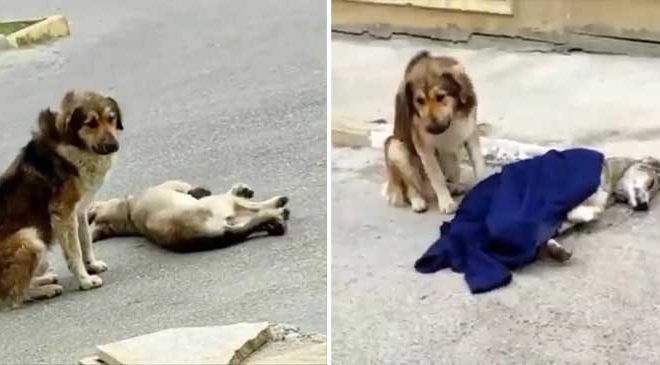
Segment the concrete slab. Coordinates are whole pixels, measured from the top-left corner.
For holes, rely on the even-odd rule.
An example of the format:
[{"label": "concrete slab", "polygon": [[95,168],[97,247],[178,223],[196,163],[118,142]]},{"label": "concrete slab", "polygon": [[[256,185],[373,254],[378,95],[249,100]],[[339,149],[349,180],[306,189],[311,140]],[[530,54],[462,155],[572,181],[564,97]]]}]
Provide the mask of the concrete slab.
[{"label": "concrete slab", "polygon": [[68,21],[64,15],[51,15],[29,26],[8,35],[7,39],[12,47],[22,47],[58,38],[69,36],[70,32]]},{"label": "concrete slab", "polygon": [[110,365],[133,364],[238,364],[242,362],[252,353],[271,339],[268,322],[260,323],[241,323],[227,326],[176,328],[153,333],[105,345],[98,346],[98,357],[102,362]]},{"label": "concrete slab", "polygon": [[249,359],[243,364],[283,365],[323,365],[327,363],[326,355],[327,349],[327,343],[321,343],[319,344],[307,344],[301,345],[297,348],[278,355],[260,358],[256,358],[253,360]]},{"label": "concrete slab", "polygon": [[90,357],[86,357],[78,361],[78,364],[81,365],[104,365],[104,364],[100,359],[98,356],[88,356]]},{"label": "concrete slab", "polygon": [[327,354],[326,337],[322,335],[310,333],[303,333],[299,327],[283,324],[271,325],[271,341],[263,346],[246,360],[243,364],[315,364],[327,364]]}]

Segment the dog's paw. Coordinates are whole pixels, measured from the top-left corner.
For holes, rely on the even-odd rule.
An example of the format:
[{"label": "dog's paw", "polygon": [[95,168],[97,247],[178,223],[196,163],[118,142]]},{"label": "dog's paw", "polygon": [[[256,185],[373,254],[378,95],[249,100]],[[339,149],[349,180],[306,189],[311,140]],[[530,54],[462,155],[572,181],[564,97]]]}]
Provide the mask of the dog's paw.
[{"label": "dog's paw", "polygon": [[575,223],[586,223],[594,221],[597,219],[602,210],[596,207],[588,206],[578,206],[570,211],[567,215],[568,220]]},{"label": "dog's paw", "polygon": [[266,225],[266,231],[269,235],[274,236],[281,236],[285,234],[287,230],[287,226],[285,222],[283,221],[276,221],[278,222],[273,222]]},{"label": "dog's paw", "polygon": [[545,250],[546,250],[548,256],[552,259],[558,262],[565,262],[569,260],[572,256],[572,252],[566,248],[554,239],[550,239],[546,244]]},{"label": "dog's paw", "polygon": [[48,272],[36,277],[32,280],[33,285],[38,286],[42,286],[52,284],[56,284],[58,281],[58,275],[53,272]]},{"label": "dog's paw", "polygon": [[84,264],[89,274],[98,274],[104,272],[108,270],[108,268],[107,264],[102,261],[98,260]]},{"label": "dog's paw", "polygon": [[83,290],[88,290],[101,287],[103,285],[103,281],[102,280],[99,276],[95,275],[90,275],[79,279],[80,281],[80,289]]},{"label": "dog's paw", "polygon": [[284,207],[289,202],[289,198],[285,196],[281,196],[279,197],[278,197],[275,203],[275,205],[277,208]]},{"label": "dog's paw", "polygon": [[232,194],[236,196],[241,197],[248,199],[251,199],[254,195],[254,190],[250,188],[247,184],[239,183],[235,185],[234,185],[231,190]]},{"label": "dog's paw", "polygon": [[398,207],[402,207],[406,205],[406,201],[405,196],[401,190],[397,188],[392,188],[389,183],[384,183],[382,190],[382,194],[390,205]]},{"label": "dog's paw", "polygon": [[29,289],[29,293],[27,301],[50,299],[60,295],[63,293],[63,286],[56,284],[48,284],[38,287]]},{"label": "dog's paw", "polygon": [[426,201],[422,198],[420,197],[410,198],[411,203],[411,207],[414,212],[417,213],[422,213],[427,211],[428,209],[428,205]]},{"label": "dog's paw", "polygon": [[284,221],[290,220],[289,219],[291,214],[289,209],[287,208],[281,208],[281,216]]},{"label": "dog's paw", "polygon": [[447,214],[447,215],[455,213],[458,207],[457,203],[451,198],[448,198],[444,199],[440,199],[438,202],[438,208],[440,213],[443,214]]}]

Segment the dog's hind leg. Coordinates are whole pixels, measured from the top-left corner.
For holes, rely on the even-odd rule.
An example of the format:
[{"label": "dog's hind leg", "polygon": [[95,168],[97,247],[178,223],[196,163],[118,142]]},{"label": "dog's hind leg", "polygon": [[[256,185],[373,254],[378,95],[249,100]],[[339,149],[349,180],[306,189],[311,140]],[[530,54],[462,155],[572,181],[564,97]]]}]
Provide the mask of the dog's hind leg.
[{"label": "dog's hind leg", "polygon": [[39,286],[33,286],[28,289],[27,294],[26,301],[40,300],[49,299],[55,297],[63,293],[63,286],[56,284],[46,284]]},{"label": "dog's hind leg", "polygon": [[54,272],[50,270],[49,263],[47,259],[47,252],[45,252],[40,263],[34,273],[31,283],[32,286],[41,286],[51,284],[56,284],[58,281],[58,276]]},{"label": "dog's hind leg", "polygon": [[25,228],[18,231],[3,241],[0,250],[0,255],[2,262],[0,262],[0,300],[9,302],[14,307],[20,306],[29,296],[29,292],[33,279],[34,274],[47,251],[44,243],[40,238],[36,229],[32,228]]},{"label": "dog's hind leg", "polygon": [[255,202],[239,197],[234,197],[234,203],[237,210],[247,210],[255,212],[265,209],[272,209],[284,207],[289,202],[289,198],[285,196],[276,196],[271,198],[264,201]]},{"label": "dog's hind leg", "polygon": [[554,239],[550,239],[544,244],[539,247],[539,254],[547,256],[556,261],[561,262],[565,262],[569,260],[572,256],[572,252],[567,249],[557,241]]},{"label": "dog's hind leg", "polygon": [[[395,195],[402,193],[407,197],[411,205],[413,211],[420,213],[424,212],[429,208],[426,200],[423,196],[423,181],[418,169],[416,169],[411,154],[402,142],[396,139],[392,138],[386,144],[387,151],[386,156],[389,179],[388,183],[388,188],[393,190],[384,193],[388,194],[388,201],[396,206],[395,201],[400,198]],[[397,189],[403,190],[399,193]],[[400,180],[398,185],[396,180]]]},{"label": "dog's hind leg", "polygon": [[246,184],[240,183],[236,183],[238,184],[233,185],[229,191],[227,193],[235,196],[240,197],[247,199],[251,199],[254,195],[254,190],[251,188]]},{"label": "dog's hind leg", "polygon": [[282,208],[270,209],[264,209],[257,212],[257,214],[245,217],[240,221],[235,224],[225,227],[226,232],[236,235],[241,235],[246,237],[253,233],[264,231],[271,235],[283,235],[286,231],[286,222],[289,218],[289,209],[281,207]]}]

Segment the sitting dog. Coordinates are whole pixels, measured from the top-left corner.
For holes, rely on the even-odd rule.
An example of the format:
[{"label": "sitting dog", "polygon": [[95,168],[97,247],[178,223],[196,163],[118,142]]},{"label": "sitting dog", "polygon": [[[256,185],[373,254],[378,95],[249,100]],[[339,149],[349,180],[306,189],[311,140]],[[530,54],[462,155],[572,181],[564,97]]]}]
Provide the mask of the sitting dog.
[{"label": "sitting dog", "polygon": [[95,288],[102,285],[102,279],[94,274],[107,270],[106,264],[96,259],[93,253],[86,215],[87,208],[95,193],[101,186],[119,148],[117,137],[119,131],[123,129],[119,106],[113,98],[89,91],[81,92],[70,91],[63,97],[58,113],[47,109],[41,112],[38,119],[38,128],[31,139],[0,178],[0,302],[16,307],[26,300],[50,298],[60,294],[62,290],[55,275],[38,268],[47,266],[46,257],[47,250],[55,240],[60,244],[70,270],[83,290]]},{"label": "sitting dog", "polygon": [[435,195],[440,213],[448,214],[453,213],[458,206],[451,194],[459,194],[464,191],[459,184],[460,176],[459,153],[462,147],[466,147],[477,180],[485,173],[485,164],[480,144],[476,121],[477,99],[470,79],[461,64],[453,58],[445,57],[433,57],[425,50],[412,57],[407,66],[395,100],[395,115],[393,135],[386,139],[384,148],[387,177],[383,192],[390,204],[401,205],[409,202],[414,212],[425,212],[428,208],[427,199]]},{"label": "sitting dog", "polygon": [[286,221],[289,217],[289,210],[283,207],[289,202],[287,197],[277,196],[262,202],[256,202],[249,200],[255,193],[244,184],[236,184],[226,193],[213,195],[206,189],[193,186],[185,182],[173,180],[149,188],[135,195],[103,201],[96,201],[90,207],[88,217],[93,226],[92,235],[94,241],[119,236],[129,236],[142,235],[159,246],[175,252],[195,252],[225,247],[243,241],[253,234],[260,232],[264,232],[270,235],[283,235],[286,230]]},{"label": "sitting dog", "polygon": [[[593,222],[599,219],[605,209],[617,202],[627,203],[634,211],[645,211],[649,209],[649,204],[660,188],[660,161],[652,157],[648,157],[638,160],[628,158],[613,157],[605,159],[601,177],[601,182],[597,191],[578,206],[568,212],[566,219],[559,228],[558,235],[562,235],[577,225]],[[555,239],[551,239],[541,249],[542,253],[560,262],[567,261],[573,254]]]}]

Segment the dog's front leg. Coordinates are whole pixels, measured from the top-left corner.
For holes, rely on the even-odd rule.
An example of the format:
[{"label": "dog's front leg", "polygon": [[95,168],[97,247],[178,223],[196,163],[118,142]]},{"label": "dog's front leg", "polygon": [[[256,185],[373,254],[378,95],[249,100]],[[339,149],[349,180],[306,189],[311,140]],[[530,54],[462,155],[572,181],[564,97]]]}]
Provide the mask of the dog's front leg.
[{"label": "dog's front leg", "polygon": [[457,205],[451,195],[446,183],[446,179],[440,167],[439,162],[435,154],[435,146],[432,147],[428,147],[418,150],[421,162],[437,197],[439,211],[443,214],[450,214],[456,211]]},{"label": "dog's front leg", "polygon": [[53,214],[53,230],[55,237],[61,245],[69,269],[77,279],[81,289],[86,290],[102,286],[102,279],[95,275],[90,275],[86,269],[83,260],[81,245],[78,232],[79,226],[78,218],[74,210],[67,214],[57,213]]},{"label": "dog's front leg", "polygon": [[486,168],[485,161],[481,147],[480,140],[480,136],[476,130],[467,140],[465,144],[468,155],[472,164],[473,169],[475,178],[477,182],[484,176]]},{"label": "dog's front leg", "polygon": [[95,274],[104,272],[108,270],[108,266],[102,261],[96,259],[93,250],[92,240],[87,215],[87,209],[81,209],[78,213],[78,232],[82,253],[83,260],[87,271],[90,273]]}]

